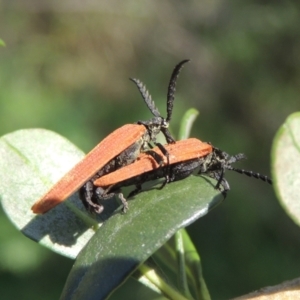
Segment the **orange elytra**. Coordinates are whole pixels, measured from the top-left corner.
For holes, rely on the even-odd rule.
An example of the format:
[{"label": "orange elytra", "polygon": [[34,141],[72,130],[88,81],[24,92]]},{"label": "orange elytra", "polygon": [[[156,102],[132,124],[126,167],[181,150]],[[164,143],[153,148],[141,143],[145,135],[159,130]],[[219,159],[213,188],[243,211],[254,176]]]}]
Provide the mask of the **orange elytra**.
[{"label": "orange elytra", "polygon": [[[142,153],[135,162],[125,167],[119,169],[113,172],[107,174],[101,177],[94,181],[94,185],[102,187],[112,185],[139,175],[156,169],[160,167],[156,160],[150,155],[146,153]],[[183,162],[193,159],[196,159],[204,156],[212,152],[213,148],[210,144],[201,141],[195,138],[188,138],[190,139],[182,140],[178,141],[174,144],[165,145],[165,149],[169,152],[169,164],[170,166],[176,163]],[[162,156],[161,150],[157,147],[151,150],[161,156]],[[165,165],[167,165],[166,159],[167,158],[163,157]]]}]

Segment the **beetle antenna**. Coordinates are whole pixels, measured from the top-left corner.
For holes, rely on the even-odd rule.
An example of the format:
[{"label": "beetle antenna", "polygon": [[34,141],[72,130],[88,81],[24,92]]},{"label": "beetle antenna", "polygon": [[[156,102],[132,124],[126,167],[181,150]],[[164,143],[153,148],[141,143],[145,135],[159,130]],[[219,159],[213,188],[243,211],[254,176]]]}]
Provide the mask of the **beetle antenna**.
[{"label": "beetle antenna", "polygon": [[167,116],[166,121],[169,123],[171,119],[173,107],[173,103],[175,98],[176,85],[177,79],[182,68],[184,64],[190,61],[191,60],[187,59],[180,62],[180,63],[176,65],[172,73],[168,88],[167,97]]},{"label": "beetle antenna", "polygon": [[270,184],[272,184],[272,181],[268,176],[260,174],[261,173],[256,173],[252,171],[249,171],[242,169],[235,168],[231,166],[227,166],[226,169],[231,170],[232,170],[241,174],[244,174],[250,177],[255,177],[253,178],[259,179]]},{"label": "beetle antenna", "polygon": [[142,97],[152,114],[156,117],[160,117],[160,114],[158,110],[155,105],[154,101],[153,101],[151,96],[146,87],[140,80],[133,78],[128,78],[135,83]]}]

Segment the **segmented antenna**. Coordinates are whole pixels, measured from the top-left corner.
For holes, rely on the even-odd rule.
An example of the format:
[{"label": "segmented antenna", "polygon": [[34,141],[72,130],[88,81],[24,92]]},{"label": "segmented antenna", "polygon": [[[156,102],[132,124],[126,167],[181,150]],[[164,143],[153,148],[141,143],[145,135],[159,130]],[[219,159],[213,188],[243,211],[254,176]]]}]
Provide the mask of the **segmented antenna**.
[{"label": "segmented antenna", "polygon": [[[216,189],[219,189],[221,185],[224,187],[224,191],[227,192],[228,189],[229,191],[229,185],[225,178],[224,177],[225,170],[231,170],[237,172],[241,174],[244,174],[250,177],[255,177],[253,178],[259,179],[270,184],[272,184],[272,180],[267,176],[259,174],[261,173],[256,173],[252,171],[248,171],[243,169],[239,169],[232,166],[231,164],[235,163],[241,160],[246,158],[245,154],[241,153],[231,156],[230,156],[225,152],[215,147],[214,146],[214,151],[217,159],[215,163],[220,164],[216,169],[210,170],[209,169],[208,175],[213,178],[217,180]],[[213,163],[212,167],[215,168]]]},{"label": "segmented antenna", "polygon": [[270,184],[272,184],[272,181],[268,176],[260,174],[261,173],[256,173],[252,171],[249,171],[242,169],[235,168],[231,166],[228,166],[227,168],[228,170],[232,170],[241,174],[244,174],[250,177],[255,177],[253,178],[259,179]]},{"label": "segmented antenna", "polygon": [[173,103],[175,98],[176,84],[177,79],[182,68],[184,64],[190,61],[191,60],[187,59],[180,62],[180,63],[176,65],[172,73],[168,88],[167,97],[167,116],[166,121],[169,123],[171,119],[173,107]]},{"label": "segmented antenna", "polygon": [[156,117],[161,117],[161,116],[158,110],[155,105],[154,101],[153,101],[151,96],[146,87],[140,80],[133,78],[129,78],[130,80],[134,82],[139,90],[141,95],[145,102],[152,114]]},{"label": "segmented antenna", "polygon": [[[226,170],[228,165],[229,166],[231,167],[231,164],[234,163],[235,163],[241,160],[246,159],[247,159],[246,155],[242,153],[237,153],[239,154],[233,155],[226,161],[226,166],[223,167],[225,168]],[[225,155],[224,151],[223,154],[224,155]]]}]

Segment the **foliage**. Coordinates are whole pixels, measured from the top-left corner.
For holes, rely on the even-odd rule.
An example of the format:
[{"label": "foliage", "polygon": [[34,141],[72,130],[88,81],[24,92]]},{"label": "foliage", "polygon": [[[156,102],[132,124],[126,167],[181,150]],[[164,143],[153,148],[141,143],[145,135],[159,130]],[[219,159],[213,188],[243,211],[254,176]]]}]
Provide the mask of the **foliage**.
[{"label": "foliage", "polygon": [[[182,112],[188,107],[200,109],[202,118],[193,129],[191,135],[210,142],[230,153],[244,152],[249,160],[242,163],[244,168],[268,173],[270,147],[274,134],[289,114],[299,109],[299,77],[300,73],[299,46],[299,2],[294,0],[286,2],[246,1],[210,1],[184,3],[180,1],[142,2],[130,0],[121,3],[115,1],[94,3],[86,2],[80,6],[71,6],[65,2],[44,3],[40,1],[12,3],[8,1],[3,7],[0,20],[1,35],[7,46],[0,49],[0,101],[1,135],[24,128],[45,128],[60,133],[86,152],[114,129],[124,124],[149,117],[135,87],[128,81],[127,77],[137,77],[146,84],[160,110],[164,110],[167,81],[174,65],[185,57],[193,60],[179,78],[171,127],[177,132]],[[288,217],[275,200],[273,192],[262,183],[234,174],[227,174],[232,188],[226,201],[211,213],[186,228],[202,257],[205,278],[213,299],[226,299],[298,276],[299,254],[299,229]],[[1,211],[0,218],[0,286],[3,298],[48,299],[58,299],[72,262],[28,240],[15,229]],[[131,284],[139,291],[139,285],[130,279]]]},{"label": "foliage", "polygon": [[[0,146],[2,156],[0,167],[2,171],[0,192],[4,209],[11,220],[26,236],[59,253],[75,259],[79,254],[64,291],[63,299],[69,299],[79,297],[90,299],[94,297],[103,298],[123,282],[124,278],[145,261],[153,253],[170,239],[179,229],[188,225],[214,208],[223,198],[211,186],[215,183],[198,178],[191,178],[167,186],[161,191],[156,189],[136,196],[128,213],[124,216],[120,213],[114,216],[99,215],[99,228],[93,236],[93,224],[97,224],[97,220],[86,213],[77,196],[48,213],[42,216],[35,216],[30,209],[32,203],[43,195],[47,189],[72,167],[83,155],[78,149],[63,138],[49,131],[37,129],[21,130],[1,137]],[[187,119],[194,120],[197,113],[194,109],[187,113],[184,124],[192,124]],[[177,293],[170,287],[164,287],[163,292],[172,294]],[[13,168],[18,169],[19,177],[8,171]],[[194,288],[201,296],[201,287],[196,284]],[[103,217],[109,218],[102,228]],[[204,280],[193,278],[193,282],[199,283]],[[22,202],[17,198],[15,194],[22,195]],[[96,282],[106,283],[99,286]],[[117,274],[110,270],[118,270]],[[152,230],[155,223],[156,230]],[[76,295],[79,289],[80,296]]]},{"label": "foliage", "polygon": [[[3,136],[0,141],[0,149],[2,154],[0,167],[2,171],[0,192],[3,206],[10,219],[25,235],[59,253],[76,259],[60,299],[104,299],[119,287],[127,277],[131,274],[153,291],[172,299],[211,299],[201,271],[200,258],[186,232],[178,230],[204,215],[222,201],[222,196],[216,199],[217,193],[212,187],[213,183],[192,176],[188,179],[167,185],[162,191],[154,189],[136,196],[132,202],[130,211],[125,216],[120,213],[105,216],[106,221],[103,227],[103,215],[97,220],[86,213],[77,196],[42,216],[33,216],[29,207],[56,181],[84,155],[77,148],[63,138],[49,131],[48,130],[22,130]],[[277,135],[274,143],[273,152],[274,165],[273,172],[278,192],[288,211],[299,220],[299,215],[296,211],[298,198],[292,196],[297,193],[298,184],[288,186],[289,182],[297,182],[299,172],[294,168],[299,150],[296,138],[299,125],[299,113],[290,117]],[[197,110],[190,110],[182,121],[181,138],[187,138],[197,114]],[[165,279],[159,273],[164,266],[168,268],[172,275]],[[13,168],[18,169],[19,175],[17,179],[14,174],[8,171]],[[93,235],[93,229],[98,221],[100,226]],[[22,196],[22,203],[18,198],[14,197],[15,193]],[[174,276],[178,280],[170,285]],[[149,257],[154,254],[152,264]],[[292,156],[291,151],[296,151]],[[177,286],[176,290],[171,286]],[[174,238],[168,240],[175,234]]]},{"label": "foliage", "polygon": [[300,225],[300,210],[299,206],[300,180],[299,168],[298,168],[300,160],[300,113],[298,112],[289,116],[283,125],[280,127],[274,140],[272,152],[273,170],[273,175],[275,183],[276,192],[279,200],[285,210],[296,223],[296,224]]}]

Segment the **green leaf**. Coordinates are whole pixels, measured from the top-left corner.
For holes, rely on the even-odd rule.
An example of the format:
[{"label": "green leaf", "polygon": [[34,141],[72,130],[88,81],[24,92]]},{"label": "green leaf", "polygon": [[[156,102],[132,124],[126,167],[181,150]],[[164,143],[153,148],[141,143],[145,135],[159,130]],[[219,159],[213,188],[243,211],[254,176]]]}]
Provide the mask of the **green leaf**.
[{"label": "green leaf", "polygon": [[167,299],[188,300],[186,298],[173,288],[159,276],[155,270],[155,269],[149,267],[145,264],[142,264],[139,268],[139,270],[150,283],[160,291],[166,296],[167,296]]},{"label": "green leaf", "polygon": [[[29,130],[20,130],[6,135],[0,138],[0,197],[4,210],[12,222],[23,234],[58,253],[72,258],[76,257],[78,253],[91,237],[94,233],[92,226],[96,221],[87,215],[77,195],[73,195],[69,200],[58,206],[45,215],[36,215],[31,212],[31,206],[37,200],[57,181],[72,167],[81,159],[85,154],[64,138],[53,132],[41,129],[31,129]],[[81,213],[80,218],[73,213]]]},{"label": "green leaf", "polygon": [[[11,220],[24,234],[55,251],[64,255],[74,258],[87,243],[91,239],[90,243],[84,248],[75,265],[64,290],[63,299],[70,297],[76,299],[77,295],[84,295],[85,300],[91,297],[109,294],[125,280],[128,275],[162,245],[179,229],[186,226],[206,213],[224,199],[214,188],[215,182],[204,177],[192,176],[184,180],[169,184],[162,190],[153,188],[136,196],[130,203],[130,210],[124,215],[117,211],[111,217],[114,207],[107,206],[111,210],[95,218],[86,213],[78,197],[74,195],[44,215],[36,216],[31,211],[32,204],[38,199],[77,162],[85,155],[68,141],[55,133],[43,129],[19,130],[4,136],[0,139],[0,177],[1,181],[0,192],[1,200],[5,211]],[[94,234],[92,227],[95,223],[106,219],[110,216],[106,223]],[[116,202],[113,198],[109,203]]]},{"label": "green leaf", "polygon": [[295,222],[300,225],[300,204],[299,200],[300,190],[300,173],[299,169],[300,163],[300,111],[289,116],[284,124],[280,128],[275,136],[272,148],[272,175],[274,179],[274,184],[277,195],[280,202],[286,211]]},{"label": "green leaf", "polygon": [[5,42],[1,39],[0,40],[0,46],[5,47],[6,46]]},{"label": "green leaf", "polygon": [[128,299],[132,299],[131,295],[134,295],[136,300],[137,296],[136,296],[138,292],[138,295],[139,299],[148,300],[168,300],[169,298],[164,297],[160,292],[147,278],[143,277],[144,278],[140,281],[139,281],[135,278],[132,276],[133,277],[129,277],[127,281],[123,284],[121,288],[115,291],[109,298],[109,300],[117,300],[124,299],[124,295],[126,295]]},{"label": "green leaf", "polygon": [[194,122],[199,114],[198,110],[191,108],[185,113],[182,119],[179,132],[179,140],[187,139],[190,135],[191,130]]},{"label": "green leaf", "polygon": [[195,292],[197,296],[197,299],[202,300],[211,300],[210,295],[205,282],[202,271],[201,260],[199,255],[186,230],[183,229],[179,232],[181,232],[184,244],[185,254],[186,267],[188,271],[187,272],[190,280],[193,284],[191,285],[195,288]]},{"label": "green leaf", "polygon": [[110,218],[96,233],[79,255],[67,280],[61,299],[104,299],[117,287],[144,261],[161,246],[178,230],[188,225],[205,214],[224,199],[214,188],[215,181],[196,176],[191,176],[188,178],[168,185],[162,190],[154,189],[140,194],[129,202],[130,208],[126,214],[117,214]]},{"label": "green leaf", "polygon": [[189,299],[193,299],[189,289],[187,276],[186,267],[185,255],[185,251],[182,233],[180,229],[175,233],[174,237],[176,249],[177,257],[177,270],[178,268],[177,275],[178,287],[182,294],[186,296]]}]

